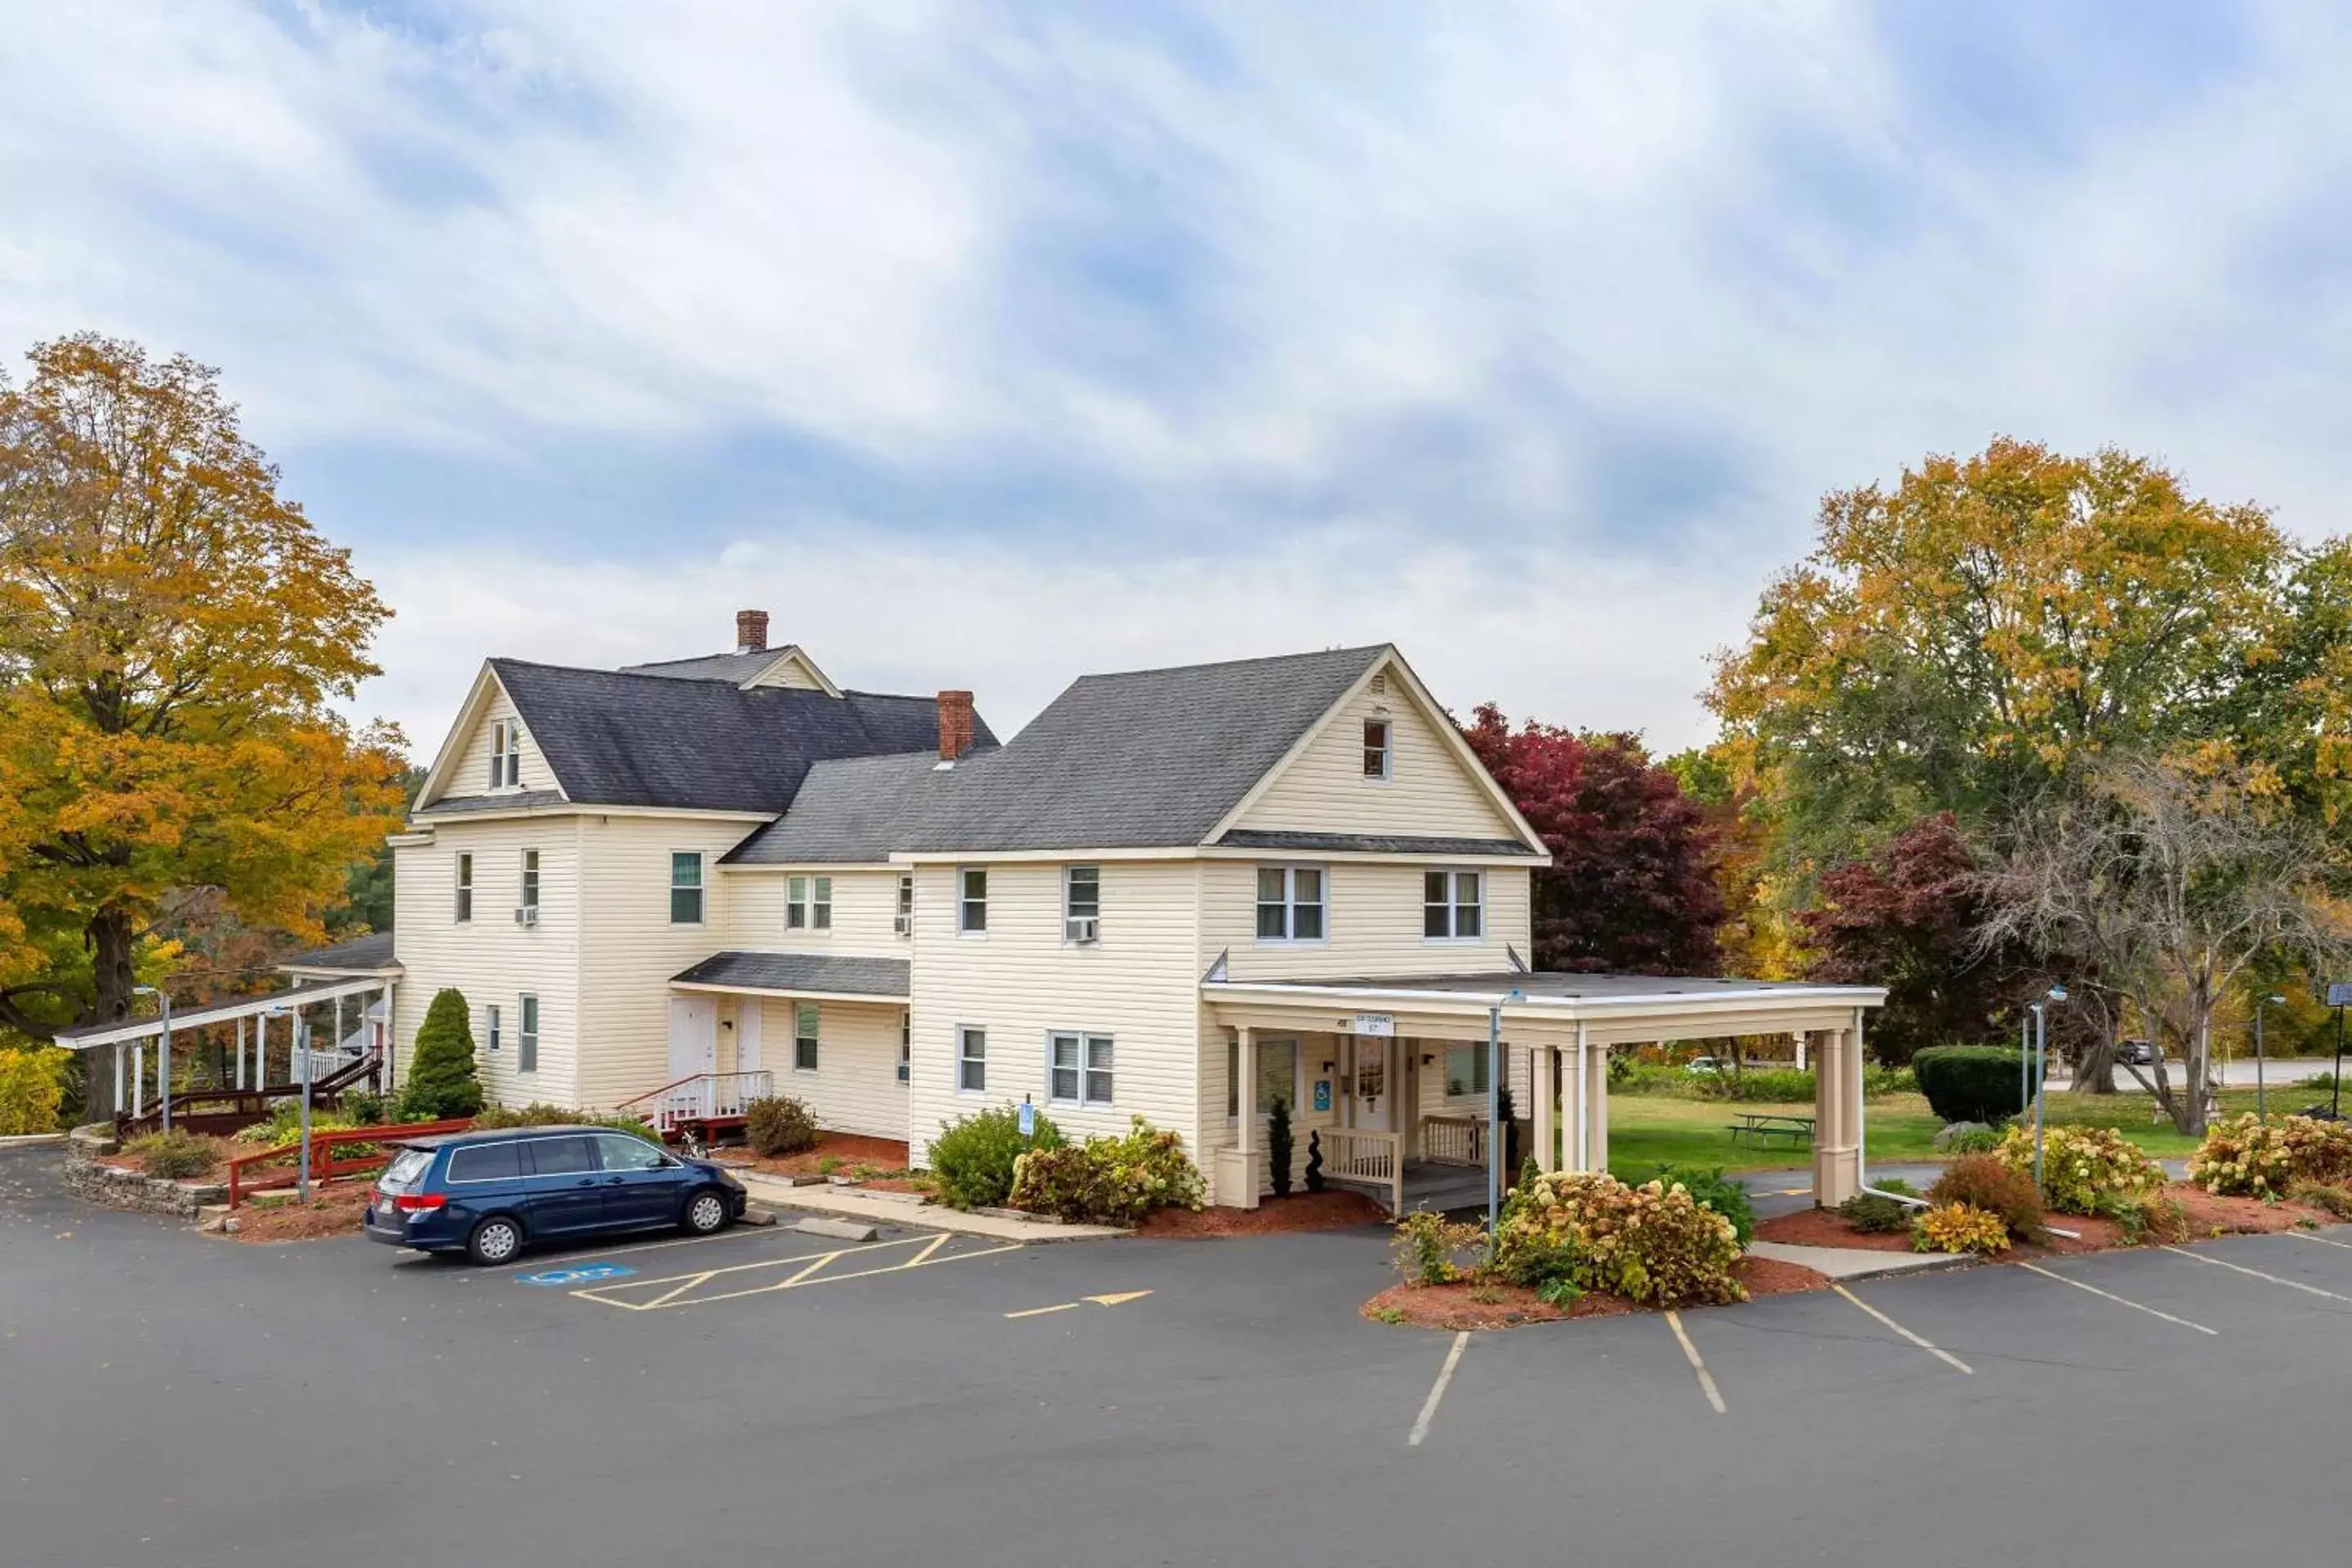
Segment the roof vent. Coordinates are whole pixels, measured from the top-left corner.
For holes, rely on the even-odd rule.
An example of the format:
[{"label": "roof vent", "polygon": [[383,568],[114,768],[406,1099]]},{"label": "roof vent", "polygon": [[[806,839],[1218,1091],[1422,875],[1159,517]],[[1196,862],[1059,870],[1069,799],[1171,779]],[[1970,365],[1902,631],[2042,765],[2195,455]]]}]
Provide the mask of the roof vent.
[{"label": "roof vent", "polygon": [[736,650],[739,654],[766,651],[770,616],[764,610],[744,609],[736,612]]},{"label": "roof vent", "polygon": [[1384,696],[1387,692],[1387,679],[1385,670],[1373,675],[1368,684],[1367,689],[1370,694],[1375,696]]}]

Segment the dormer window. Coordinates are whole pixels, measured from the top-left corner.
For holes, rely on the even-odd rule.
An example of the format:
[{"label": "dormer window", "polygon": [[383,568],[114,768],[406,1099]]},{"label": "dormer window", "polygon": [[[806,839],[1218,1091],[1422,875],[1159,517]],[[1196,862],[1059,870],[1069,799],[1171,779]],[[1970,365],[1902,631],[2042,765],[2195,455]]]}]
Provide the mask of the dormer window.
[{"label": "dormer window", "polygon": [[1364,721],[1362,728],[1363,757],[1363,774],[1367,779],[1385,781],[1392,777],[1392,726],[1386,719]]},{"label": "dormer window", "polygon": [[488,787],[492,789],[519,786],[520,782],[520,757],[521,728],[518,721],[498,721],[491,725]]}]

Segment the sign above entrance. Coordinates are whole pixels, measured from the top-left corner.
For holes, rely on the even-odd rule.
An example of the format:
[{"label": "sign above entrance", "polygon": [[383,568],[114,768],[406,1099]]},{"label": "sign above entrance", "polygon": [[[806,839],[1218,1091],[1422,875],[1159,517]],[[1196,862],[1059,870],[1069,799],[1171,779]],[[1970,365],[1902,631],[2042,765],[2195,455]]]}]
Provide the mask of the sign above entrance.
[{"label": "sign above entrance", "polygon": [[1364,1014],[1355,1015],[1353,1032],[1360,1036],[1380,1037],[1393,1037],[1396,1032],[1394,1016],[1390,1015]]}]

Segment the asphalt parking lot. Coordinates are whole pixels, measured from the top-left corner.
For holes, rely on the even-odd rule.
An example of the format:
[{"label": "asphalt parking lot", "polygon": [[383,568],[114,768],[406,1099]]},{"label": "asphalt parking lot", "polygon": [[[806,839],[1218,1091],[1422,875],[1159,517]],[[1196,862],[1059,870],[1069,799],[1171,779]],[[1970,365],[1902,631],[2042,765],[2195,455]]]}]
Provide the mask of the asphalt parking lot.
[{"label": "asphalt parking lot", "polygon": [[2017,1555],[2093,1563],[2342,1563],[2347,1515],[2339,1459],[2352,1368],[2352,1233],[2252,1238],[1883,1282],[1683,1314],[1604,1320],[1456,1339],[1363,1321],[1353,1309],[1389,1279],[1381,1234],[1011,1247],[910,1229],[861,1249],[779,1228],[530,1256],[499,1271],[411,1257],[357,1240],[257,1248],[72,1203],[56,1187],[52,1151],[0,1152],[0,1563],[14,1568],[138,1563],[527,1564],[759,1559],[813,1564],[1444,1563],[1471,1555],[1499,1562],[1976,1564]]}]

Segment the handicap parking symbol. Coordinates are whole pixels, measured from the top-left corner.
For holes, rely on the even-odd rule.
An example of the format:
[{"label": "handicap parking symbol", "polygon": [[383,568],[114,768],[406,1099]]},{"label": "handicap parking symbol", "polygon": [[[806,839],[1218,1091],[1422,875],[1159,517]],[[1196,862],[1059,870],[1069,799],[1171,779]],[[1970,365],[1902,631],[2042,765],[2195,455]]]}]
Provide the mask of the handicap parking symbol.
[{"label": "handicap parking symbol", "polygon": [[558,1288],[622,1278],[634,1274],[635,1270],[630,1267],[601,1261],[518,1276],[518,1283],[530,1286]]}]

